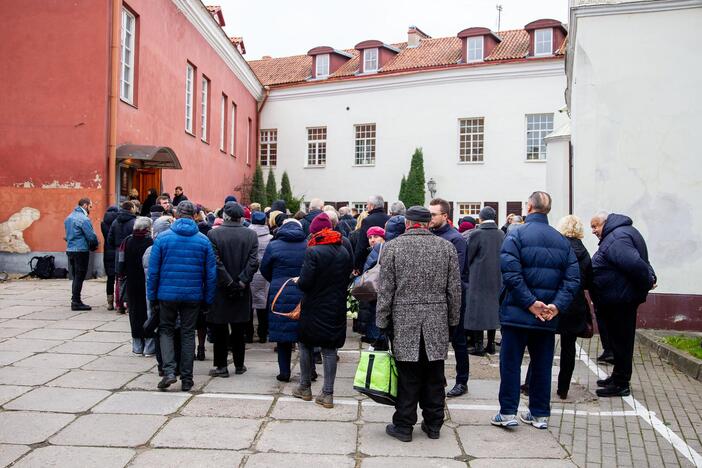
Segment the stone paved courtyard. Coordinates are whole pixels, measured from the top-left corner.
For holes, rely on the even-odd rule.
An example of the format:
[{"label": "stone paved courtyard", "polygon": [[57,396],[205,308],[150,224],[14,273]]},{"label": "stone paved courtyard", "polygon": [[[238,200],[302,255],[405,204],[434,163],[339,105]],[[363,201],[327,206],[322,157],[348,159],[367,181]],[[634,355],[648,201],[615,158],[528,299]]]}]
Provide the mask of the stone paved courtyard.
[{"label": "stone paved courtyard", "polygon": [[[290,397],[297,378],[287,384],[276,382],[277,366],[272,344],[248,344],[246,360],[248,373],[215,380],[206,375],[211,365],[211,344],[207,348],[208,361],[195,363],[195,389],[184,394],[176,384],[167,392],[154,391],[158,379],[155,359],[131,355],[128,318],[104,309],[104,282],[97,280],[86,282],[84,300],[94,308],[81,314],[67,307],[70,283],[59,281],[16,281],[0,285],[0,466],[20,467],[225,466],[265,467],[275,466],[358,467],[510,467],[538,465],[542,467],[595,466],[702,466],[702,385],[672,368],[646,349],[637,347],[632,398],[597,400],[594,395],[597,373],[608,370],[594,365],[599,340],[581,340],[582,352],[577,363],[569,401],[554,400],[550,429],[545,432],[523,425],[510,432],[489,426],[488,419],[497,409],[498,357],[471,358],[471,378],[468,395],[448,401],[445,424],[439,440],[430,440],[416,427],[413,442],[405,445],[383,434],[394,410],[361,397],[351,386],[361,344],[352,333],[341,351],[335,391],[335,407],[331,410]],[[454,374],[452,359],[446,365],[450,383]],[[321,379],[312,388],[319,392]]]}]

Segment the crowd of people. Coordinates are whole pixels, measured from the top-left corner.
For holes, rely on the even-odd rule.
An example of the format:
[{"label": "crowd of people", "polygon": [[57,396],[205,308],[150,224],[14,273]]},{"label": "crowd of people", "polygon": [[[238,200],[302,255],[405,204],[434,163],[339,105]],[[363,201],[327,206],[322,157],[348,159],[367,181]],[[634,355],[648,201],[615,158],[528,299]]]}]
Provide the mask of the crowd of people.
[{"label": "crowd of people", "polygon": [[[298,350],[300,378],[292,396],[311,402],[311,382],[317,379],[316,365],[322,363],[324,383],[314,402],[332,409],[338,352],[347,339],[349,283],[370,270],[379,268],[377,300],[361,301],[353,327],[374,350],[392,350],[398,368],[398,391],[395,415],[385,432],[402,441],[411,441],[419,404],[423,411],[422,430],[431,438],[439,438],[443,422],[445,400],[468,392],[469,355],[495,354],[500,347],[500,411],[490,421],[494,425],[510,428],[522,422],[541,429],[548,427],[555,334],[560,334],[561,359],[556,391],[560,398],[567,398],[575,363],[576,338],[593,336],[593,321],[587,291],[593,304],[604,351],[598,360],[615,365],[609,377],[598,382],[598,397],[629,396],[637,308],[657,282],[643,238],[626,215],[598,212],[590,222],[592,233],[599,238],[599,247],[592,259],[581,241],[585,231],[582,221],[572,214],[560,220],[555,230],[547,221],[552,199],[546,192],[534,192],[528,199],[525,217],[512,213],[500,229],[494,208],[485,206],[476,218],[465,215],[454,226],[449,202],[436,197],[425,207],[391,203],[388,210],[382,195],[369,196],[364,212],[324,205],[321,199],[311,199],[307,211],[290,211],[281,199],[264,208],[259,203],[241,204],[231,194],[216,211],[189,201],[180,186],[173,197],[150,190],[141,204],[138,193],[130,193],[130,199],[107,209],[102,220],[107,309],[129,314],[133,354],[157,358],[161,391],[180,380],[183,392],[193,389],[193,360],[205,360],[205,339],[213,341],[212,377],[229,378],[228,358],[231,351],[235,374],[246,373],[246,342],[274,342],[278,360],[278,381],[290,382],[293,351]],[[90,310],[80,297],[90,254],[99,244],[88,217],[93,204],[86,197],[65,220],[68,259],[73,279],[71,309]],[[450,343],[456,358],[456,380],[447,392],[444,369]],[[528,410],[517,415],[520,391],[529,396]],[[525,350],[529,351],[529,370],[521,385],[521,366]]]}]

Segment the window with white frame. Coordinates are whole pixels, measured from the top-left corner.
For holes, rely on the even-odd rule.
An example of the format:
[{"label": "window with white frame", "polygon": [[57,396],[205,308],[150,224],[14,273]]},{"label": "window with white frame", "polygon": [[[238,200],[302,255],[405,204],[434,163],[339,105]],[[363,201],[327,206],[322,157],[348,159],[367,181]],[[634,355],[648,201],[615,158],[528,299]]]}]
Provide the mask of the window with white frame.
[{"label": "window with white frame", "polygon": [[458,212],[459,216],[478,216],[482,206],[481,202],[458,202]]},{"label": "window with white frame", "polygon": [[355,165],[375,165],[376,134],[376,123],[371,123],[369,124],[363,124],[355,125]]},{"label": "window with white frame", "polygon": [[483,162],[484,148],[484,117],[459,119],[459,161],[464,163],[469,162]]},{"label": "window with white frame", "polygon": [[133,104],[134,100],[134,78],[136,19],[135,15],[125,8],[122,8],[121,19],[121,66],[120,89],[120,98],[126,102]]},{"label": "window with white frame", "polygon": [[226,118],[227,100],[227,96],[223,93],[221,97],[220,120],[220,151],[226,152]]},{"label": "window with white frame", "polygon": [[376,72],[378,69],[378,48],[371,48],[369,49],[364,49],[363,53],[364,65],[363,69],[364,73],[371,72]]},{"label": "window with white frame", "polygon": [[275,167],[277,163],[277,129],[262,129],[260,132],[260,137],[259,146],[260,150],[259,159],[260,166],[266,166]]},{"label": "window with white frame", "polygon": [[329,61],[330,57],[329,54],[322,54],[316,56],[316,71],[315,76],[318,78],[326,78],[329,74]]},{"label": "window with white frame", "polygon": [[475,37],[469,37],[467,42],[468,62],[478,62],[483,60],[484,40],[484,36],[479,36]]},{"label": "window with white frame", "polygon": [[327,127],[314,127],[307,129],[308,151],[307,166],[324,166],[326,162],[326,153]]},{"label": "window with white frame", "polygon": [[551,55],[553,52],[552,48],[553,42],[552,38],[553,32],[553,28],[547,28],[545,29],[537,29],[534,34],[534,55],[538,56],[543,55]]},{"label": "window with white frame", "polygon": [[351,205],[351,207],[356,209],[359,213],[363,212],[366,208],[366,202],[352,202]]},{"label": "window with white frame", "polygon": [[553,131],[553,114],[550,113],[546,114],[530,114],[526,115],[527,127],[526,160],[546,160],[546,145],[544,139],[547,135]]},{"label": "window with white frame", "polygon": [[208,140],[208,114],[209,92],[209,80],[202,74],[201,101],[201,137],[202,141],[207,142]]},{"label": "window with white frame", "polygon": [[233,101],[232,103],[230,121],[230,154],[235,157],[236,128],[236,114],[237,106]]},{"label": "window with white frame", "polygon": [[248,117],[247,124],[247,137],[246,142],[247,146],[246,151],[246,165],[250,164],[251,143],[252,139],[252,119]]},{"label": "window with white frame", "polygon": [[192,134],[193,132],[193,104],[194,82],[195,69],[189,62],[186,68],[186,79],[185,102],[185,130]]}]

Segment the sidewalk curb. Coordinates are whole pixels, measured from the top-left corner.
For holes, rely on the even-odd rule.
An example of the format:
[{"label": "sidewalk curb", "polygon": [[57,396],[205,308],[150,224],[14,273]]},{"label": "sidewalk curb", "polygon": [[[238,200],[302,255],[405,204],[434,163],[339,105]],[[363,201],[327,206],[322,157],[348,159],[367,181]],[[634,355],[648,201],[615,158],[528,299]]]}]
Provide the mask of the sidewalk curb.
[{"label": "sidewalk curb", "polygon": [[696,358],[661,341],[660,336],[654,330],[637,330],[636,334],[640,342],[644,345],[658,353],[660,357],[668,362],[685,374],[694,379],[702,382],[702,360]]}]

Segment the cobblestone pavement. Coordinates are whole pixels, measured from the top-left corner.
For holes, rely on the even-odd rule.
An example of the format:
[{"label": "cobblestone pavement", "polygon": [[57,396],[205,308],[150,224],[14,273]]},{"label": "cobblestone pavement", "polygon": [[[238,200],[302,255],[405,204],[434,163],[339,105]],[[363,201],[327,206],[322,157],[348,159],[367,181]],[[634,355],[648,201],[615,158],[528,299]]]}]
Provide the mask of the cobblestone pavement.
[{"label": "cobblestone pavement", "polygon": [[[276,382],[277,366],[272,344],[248,344],[246,360],[248,373],[215,380],[207,376],[211,361],[195,362],[195,391],[182,393],[176,384],[169,393],[154,391],[158,379],[154,359],[131,355],[128,318],[104,310],[104,282],[96,280],[85,283],[85,301],[95,307],[89,312],[74,312],[66,305],[70,287],[67,281],[51,281],[15,281],[0,286],[0,466],[135,466],[241,466],[250,467],[312,465],[323,467],[504,467],[527,466],[558,467],[577,466],[692,466],[701,452],[702,384],[673,369],[643,347],[636,351],[632,398],[596,400],[594,393],[598,369],[592,361],[598,353],[598,340],[582,340],[569,400],[555,399],[548,432],[522,425],[512,432],[489,426],[488,419],[497,409],[498,357],[471,358],[471,378],[468,395],[448,401],[445,426],[439,440],[430,440],[416,427],[413,443],[403,444],[383,434],[394,409],[373,403],[353,390],[352,380],[361,344],[352,333],[340,355],[333,410],[290,397],[297,378],[287,384]],[[454,375],[452,359],[446,365],[449,383]],[[321,378],[312,389],[320,391]],[[211,359],[211,344],[206,351]]]}]

